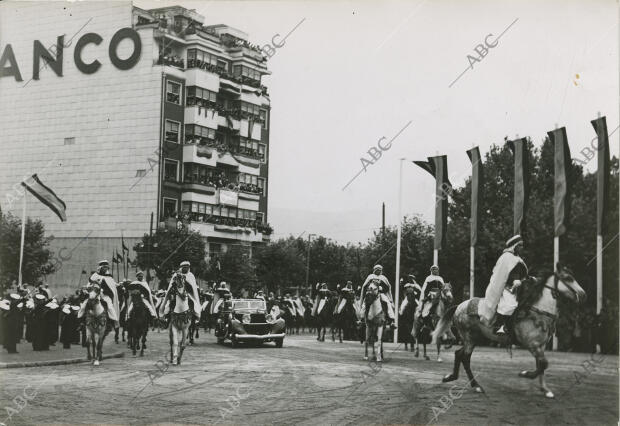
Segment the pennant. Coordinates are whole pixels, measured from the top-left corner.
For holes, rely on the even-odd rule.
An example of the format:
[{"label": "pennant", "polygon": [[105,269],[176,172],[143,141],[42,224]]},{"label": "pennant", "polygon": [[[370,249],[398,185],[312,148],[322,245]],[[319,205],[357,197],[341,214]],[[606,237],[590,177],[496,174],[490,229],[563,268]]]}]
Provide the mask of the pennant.
[{"label": "pennant", "polygon": [[428,161],[414,161],[415,164],[425,170],[435,178],[436,184],[435,222],[435,239],[434,248],[438,250],[442,249],[446,242],[447,217],[448,207],[448,197],[452,192],[452,186],[448,178],[447,161],[447,156],[442,156],[428,157]]},{"label": "pennant", "polygon": [[483,174],[483,166],[479,148],[476,147],[466,151],[472,164],[471,193],[471,207],[470,230],[470,244],[473,248],[477,244],[479,228],[479,221],[481,212],[482,202]]},{"label": "pennant", "polygon": [[66,204],[48,187],[43,184],[38,177],[37,174],[33,174],[30,178],[20,184],[24,187],[40,201],[53,211],[60,219],[63,223],[67,220],[66,213]]},{"label": "pennant", "polygon": [[601,117],[591,121],[591,123],[597,133],[598,139],[598,152],[597,181],[597,234],[602,236],[605,230],[605,222],[609,201],[609,182],[610,160],[608,133],[606,121],[606,117]]},{"label": "pennant", "polygon": [[525,218],[527,207],[527,203],[529,192],[528,184],[529,182],[528,151],[526,138],[522,138],[512,141],[508,141],[509,146],[514,156],[514,194],[513,198],[514,212],[514,234],[524,235],[525,227]]},{"label": "pennant", "polygon": [[125,245],[123,236],[121,237],[122,243],[122,250],[123,252],[127,252],[128,254],[129,250],[126,245]]},{"label": "pennant", "polygon": [[570,209],[570,199],[568,181],[569,168],[571,163],[570,151],[567,139],[566,129],[564,127],[548,132],[548,136],[554,147],[554,236],[558,237],[564,234],[567,228]]},{"label": "pennant", "polygon": [[118,250],[116,250],[116,263],[120,263],[123,262],[123,258],[118,252]]}]

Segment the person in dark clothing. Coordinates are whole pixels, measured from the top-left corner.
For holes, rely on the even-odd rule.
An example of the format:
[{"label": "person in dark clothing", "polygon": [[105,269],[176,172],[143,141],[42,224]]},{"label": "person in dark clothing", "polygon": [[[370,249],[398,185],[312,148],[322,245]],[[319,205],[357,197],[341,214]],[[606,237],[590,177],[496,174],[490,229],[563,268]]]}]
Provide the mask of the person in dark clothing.
[{"label": "person in dark clothing", "polygon": [[17,353],[16,346],[17,340],[15,334],[16,328],[15,326],[17,306],[9,300],[3,299],[5,300],[0,301],[0,330],[1,334],[0,338],[3,346],[7,351],[9,353]]},{"label": "person in dark clothing", "polygon": [[48,341],[50,346],[54,346],[58,340],[59,336],[58,330],[59,322],[59,306],[56,301],[56,299],[51,299],[53,300],[46,304],[47,311],[45,315],[46,334],[47,334],[49,340]]},{"label": "person in dark clothing", "polygon": [[47,300],[44,294],[39,293],[35,295],[34,300],[35,305],[33,310],[30,315],[31,319],[30,324],[32,328],[31,332],[33,351],[44,351],[49,350],[49,337],[47,333],[48,331],[46,324],[46,319],[49,309],[46,305]]},{"label": "person in dark clothing", "polygon": [[63,343],[63,348],[68,349],[71,347],[71,343],[79,343],[79,333],[78,329],[79,323],[77,316],[77,311],[80,308],[75,309],[67,302],[62,308],[60,315],[61,330],[60,337],[60,342]]}]

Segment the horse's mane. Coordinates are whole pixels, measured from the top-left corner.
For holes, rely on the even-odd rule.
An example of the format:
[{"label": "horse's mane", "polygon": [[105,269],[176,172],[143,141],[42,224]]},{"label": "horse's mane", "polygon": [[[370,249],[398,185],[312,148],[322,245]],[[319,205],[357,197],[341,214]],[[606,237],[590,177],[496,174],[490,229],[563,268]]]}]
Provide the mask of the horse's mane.
[{"label": "horse's mane", "polygon": [[553,272],[549,270],[542,270],[535,276],[526,278],[517,290],[517,300],[520,308],[529,308],[535,304],[542,297],[542,293],[544,289],[544,286],[548,278]]}]

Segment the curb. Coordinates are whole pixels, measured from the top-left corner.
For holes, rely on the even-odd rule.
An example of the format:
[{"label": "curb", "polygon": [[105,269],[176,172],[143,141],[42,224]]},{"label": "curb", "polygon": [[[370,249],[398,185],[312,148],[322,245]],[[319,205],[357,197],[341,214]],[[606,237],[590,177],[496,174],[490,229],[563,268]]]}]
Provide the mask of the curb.
[{"label": "curb", "polygon": [[[38,367],[44,366],[63,365],[74,364],[91,362],[84,358],[73,358],[71,359],[67,359],[44,361],[20,362],[4,363],[0,361],[0,369],[7,368],[15,368]],[[125,352],[116,352],[102,357],[103,360],[107,359],[116,358],[121,358],[125,356]]]}]

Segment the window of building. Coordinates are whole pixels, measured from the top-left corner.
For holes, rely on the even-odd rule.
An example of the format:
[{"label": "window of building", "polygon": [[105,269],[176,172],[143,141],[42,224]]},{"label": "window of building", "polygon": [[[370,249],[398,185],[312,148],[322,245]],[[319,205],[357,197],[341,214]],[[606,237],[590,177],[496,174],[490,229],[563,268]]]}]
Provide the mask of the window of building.
[{"label": "window of building", "polygon": [[139,169],[137,170],[136,171],[136,176],[134,177],[144,177],[146,174],[146,169]]},{"label": "window of building", "polygon": [[216,255],[222,253],[222,245],[219,243],[209,243],[209,253],[212,255]]},{"label": "window of building", "polygon": [[265,178],[260,178],[259,176],[258,181],[257,185],[259,189],[260,188],[262,196],[263,195],[265,195]]},{"label": "window of building", "polygon": [[190,202],[185,201],[183,202],[182,203],[182,211],[183,213],[187,213],[191,212],[192,203]]},{"label": "window of building", "polygon": [[166,141],[178,143],[179,141],[179,135],[180,123],[178,122],[173,121],[169,120],[165,120],[165,139]]},{"label": "window of building", "polygon": [[164,179],[168,181],[178,181],[178,161],[169,159],[165,159],[164,162]]},{"label": "window of building", "polygon": [[222,206],[221,209],[220,216],[227,217],[228,215],[228,207],[226,207]]},{"label": "window of building", "polygon": [[260,109],[260,110],[259,114],[262,121],[262,125],[263,129],[268,129],[268,111],[264,109]]},{"label": "window of building", "polygon": [[64,138],[64,145],[74,145],[75,143],[75,137],[66,137],[68,138]]},{"label": "window of building", "polygon": [[216,140],[216,130],[202,126],[196,125],[185,125],[185,139],[186,143],[196,143],[205,144],[210,142]]},{"label": "window of building", "polygon": [[188,49],[187,52],[188,68],[192,68],[194,67],[206,69],[209,65],[217,67],[218,63],[218,59],[217,56],[199,49]]},{"label": "window of building", "polygon": [[261,74],[258,70],[242,65],[235,65],[233,68],[233,75],[238,76],[245,77],[260,83],[261,78]]},{"label": "window of building", "polygon": [[228,73],[229,65],[228,61],[221,59],[218,58],[217,61],[217,67],[222,69]]},{"label": "window of building", "polygon": [[217,93],[209,90],[194,86],[188,86],[187,91],[186,102],[187,106],[199,105],[205,107],[210,106],[212,107],[216,105]]},{"label": "window of building", "polygon": [[262,212],[256,212],[256,220],[257,220],[262,223],[264,222],[264,213]]},{"label": "window of building", "polygon": [[163,198],[163,210],[164,218],[172,217],[176,212],[177,210],[177,200],[175,199],[167,198]]},{"label": "window of building", "polygon": [[258,144],[258,154],[260,158],[262,163],[266,163],[267,161],[267,148],[265,144]]},{"label": "window of building", "polygon": [[171,81],[167,81],[166,96],[166,100],[169,102],[180,105],[181,101],[180,103],[181,84]]}]

